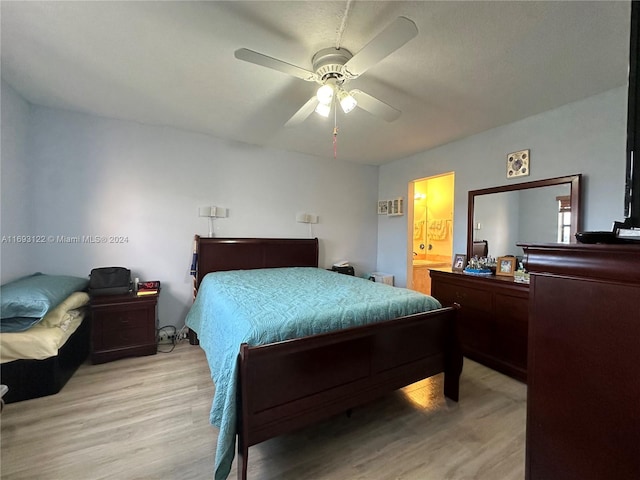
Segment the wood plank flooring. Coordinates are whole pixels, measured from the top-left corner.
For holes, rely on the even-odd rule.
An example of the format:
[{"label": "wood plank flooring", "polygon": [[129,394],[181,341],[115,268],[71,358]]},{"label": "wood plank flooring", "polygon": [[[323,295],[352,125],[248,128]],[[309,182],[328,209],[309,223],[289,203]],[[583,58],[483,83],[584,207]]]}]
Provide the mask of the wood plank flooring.
[{"label": "wood plank flooring", "polygon": [[[6,405],[0,417],[0,477],[4,480],[120,480],[151,479],[183,480],[212,479],[217,430],[207,422],[214,389],[204,354],[201,348],[182,343],[172,352],[96,365],[84,364],[58,395]],[[526,403],[526,386],[465,358],[459,404],[442,398],[442,376],[419,382],[353,411],[352,417],[341,415],[291,434],[275,438],[249,449],[249,480],[522,480],[524,476],[524,450]],[[235,461],[230,478],[236,478]]]}]

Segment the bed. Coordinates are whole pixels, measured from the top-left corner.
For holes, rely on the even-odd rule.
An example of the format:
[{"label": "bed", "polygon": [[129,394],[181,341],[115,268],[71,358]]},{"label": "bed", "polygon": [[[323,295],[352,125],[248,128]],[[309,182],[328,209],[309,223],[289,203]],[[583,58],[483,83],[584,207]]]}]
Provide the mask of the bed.
[{"label": "bed", "polygon": [[[220,428],[216,457],[215,480],[227,479],[233,459],[237,433],[238,479],[246,480],[249,447],[273,437],[297,429],[365,403],[379,396],[444,371],[444,394],[457,402],[462,358],[456,339],[455,308],[442,308],[436,300],[419,293],[329,271],[318,268],[318,239],[208,238],[196,237],[196,298],[185,322],[191,330],[191,343],[200,343],[207,356],[216,390],[210,421]],[[290,275],[307,289],[297,296],[317,302],[315,291],[331,296],[318,286],[337,282],[342,290],[362,292],[369,287],[373,292],[358,295],[378,295],[382,290],[406,297],[407,305],[386,307],[386,313],[360,323],[351,318],[362,316],[349,309],[351,317],[331,321],[334,313],[317,304],[310,327],[300,327],[293,319],[298,303],[287,301],[288,289],[272,280],[271,274]],[[274,317],[279,317],[276,334],[263,331],[262,317],[270,324]],[[408,308],[415,308],[414,301],[433,310],[406,314]],[[236,302],[240,297],[257,295],[257,302]],[[255,285],[244,284],[248,276]],[[306,274],[314,275],[314,280],[306,280]],[[223,322],[222,317],[228,317],[232,322]]]},{"label": "bed", "polygon": [[1,286],[2,314],[0,340],[0,377],[2,384],[9,388],[3,399],[6,404],[41,397],[58,393],[88,356],[90,345],[90,322],[85,319],[90,296],[85,291],[88,281],[80,277],[58,276],[35,274]]}]

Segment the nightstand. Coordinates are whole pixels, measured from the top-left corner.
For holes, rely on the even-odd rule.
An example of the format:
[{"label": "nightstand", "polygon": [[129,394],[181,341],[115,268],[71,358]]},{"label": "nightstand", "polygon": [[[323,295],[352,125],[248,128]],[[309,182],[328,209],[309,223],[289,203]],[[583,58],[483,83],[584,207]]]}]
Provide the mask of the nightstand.
[{"label": "nightstand", "polygon": [[91,342],[91,363],[102,363],[126,357],[135,356],[151,355],[157,352],[156,334],[157,324],[156,310],[158,294],[139,296],[133,294],[96,296],[91,298],[92,327]]}]

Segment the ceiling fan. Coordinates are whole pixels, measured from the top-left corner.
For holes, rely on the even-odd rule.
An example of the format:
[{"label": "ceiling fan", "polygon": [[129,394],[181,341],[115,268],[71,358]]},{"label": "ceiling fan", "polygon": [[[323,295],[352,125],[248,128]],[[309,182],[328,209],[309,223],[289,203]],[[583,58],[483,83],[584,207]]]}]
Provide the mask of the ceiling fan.
[{"label": "ceiling fan", "polygon": [[235,58],[276,70],[310,82],[315,82],[321,85],[316,94],[307,101],[287,122],[284,126],[291,126],[301,123],[314,112],[327,118],[334,103],[339,103],[344,113],[349,113],[357,106],[368,112],[389,122],[396,120],[401,115],[400,111],[384,102],[358,89],[348,91],[345,87],[346,83],[358,77],[381,60],[391,54],[417,35],[418,30],[414,22],[405,17],[398,17],[355,55],[343,48],[326,48],[319,51],[312,58],[313,71],[308,70],[248,49],[242,48],[235,51]]}]

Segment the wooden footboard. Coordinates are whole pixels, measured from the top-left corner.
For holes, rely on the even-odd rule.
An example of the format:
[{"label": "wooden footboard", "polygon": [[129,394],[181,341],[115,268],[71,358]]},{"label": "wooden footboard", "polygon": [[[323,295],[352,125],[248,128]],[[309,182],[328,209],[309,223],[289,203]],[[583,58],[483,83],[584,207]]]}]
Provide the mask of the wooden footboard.
[{"label": "wooden footboard", "polygon": [[457,343],[455,331],[455,308],[444,308],[438,310],[366,326],[266,345],[253,347],[243,344],[238,358],[240,381],[238,427],[238,479],[245,480],[247,475],[248,448],[267,439],[300,428],[367,402],[379,396],[444,371],[444,391],[446,396],[457,402],[459,379],[462,368],[462,357]]}]

